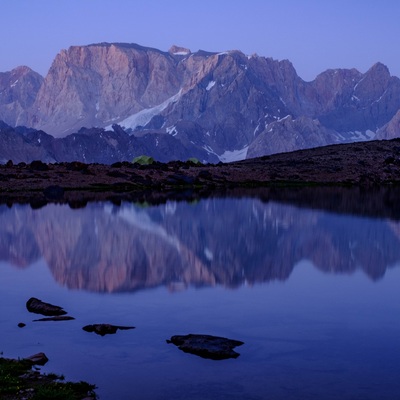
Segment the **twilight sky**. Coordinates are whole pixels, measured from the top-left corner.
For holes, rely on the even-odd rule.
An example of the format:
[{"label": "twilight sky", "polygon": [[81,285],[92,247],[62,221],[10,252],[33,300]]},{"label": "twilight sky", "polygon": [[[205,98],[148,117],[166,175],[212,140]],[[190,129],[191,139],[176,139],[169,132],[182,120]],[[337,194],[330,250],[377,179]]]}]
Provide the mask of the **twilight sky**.
[{"label": "twilight sky", "polygon": [[400,41],[400,1],[394,0],[191,0],[1,0],[0,37],[0,72],[8,71],[19,65],[26,65],[45,76],[57,52],[70,46],[102,42],[117,42],[136,43],[166,51],[174,44],[195,50],[221,51],[237,49],[247,54],[256,53],[261,56],[291,60],[298,74],[305,80],[312,80],[319,73],[329,68],[355,68],[365,73],[377,60],[388,66],[392,75],[400,76],[400,53],[398,45]]}]

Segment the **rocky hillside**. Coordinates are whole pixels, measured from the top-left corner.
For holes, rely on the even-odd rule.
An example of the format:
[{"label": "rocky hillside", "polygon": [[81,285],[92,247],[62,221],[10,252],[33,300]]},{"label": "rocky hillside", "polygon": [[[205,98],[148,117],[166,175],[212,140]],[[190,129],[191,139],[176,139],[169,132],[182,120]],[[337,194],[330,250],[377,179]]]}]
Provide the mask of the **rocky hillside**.
[{"label": "rocky hillside", "polygon": [[43,82],[43,78],[37,73],[27,67],[23,66],[15,69],[9,72],[0,72],[0,119],[5,121],[12,126],[27,124],[27,111],[31,109],[36,98],[39,90]]},{"label": "rocky hillside", "polygon": [[187,160],[190,156],[210,162],[219,162],[217,155],[210,154],[204,149],[189,142],[181,142],[169,135],[157,133],[140,136],[130,135],[118,125],[114,125],[108,131],[103,128],[81,128],[78,132],[62,138],[55,138],[43,131],[21,127],[13,128],[0,121],[0,164],[5,164],[9,159],[16,163],[24,162],[29,163],[35,160],[40,160],[47,163],[80,161],[86,163],[92,163],[111,164],[118,161],[132,161],[135,157],[145,154],[151,155],[159,161],[166,162],[172,159],[179,160]]},{"label": "rocky hillside", "polygon": [[[256,55],[247,56],[239,51],[216,53],[190,50],[174,46],[167,52],[132,44],[102,43],[85,46],[75,46],[58,53],[45,79],[24,67],[0,75],[0,119],[11,126],[22,125],[44,131],[58,139],[76,133],[83,127],[92,132],[91,138],[105,132],[115,132],[111,126],[117,124],[134,139],[143,139],[148,154],[169,159],[183,159],[197,155],[204,161],[228,161],[336,143],[374,139],[399,137],[400,79],[392,76],[386,66],[377,62],[365,74],[355,70],[336,69],[323,72],[310,82],[302,81],[289,61],[278,61]],[[78,149],[87,142],[79,142]]]}]

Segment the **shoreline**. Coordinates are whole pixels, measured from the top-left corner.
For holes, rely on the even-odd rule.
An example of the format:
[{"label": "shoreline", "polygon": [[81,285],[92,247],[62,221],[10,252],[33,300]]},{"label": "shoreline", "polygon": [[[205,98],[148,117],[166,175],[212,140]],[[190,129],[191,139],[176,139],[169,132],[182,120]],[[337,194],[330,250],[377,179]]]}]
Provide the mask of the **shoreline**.
[{"label": "shoreline", "polygon": [[111,201],[117,204],[123,201],[131,201],[154,204],[162,203],[168,200],[194,200],[204,197],[229,195],[269,197],[268,193],[273,193],[272,198],[290,189],[306,191],[312,188],[328,192],[334,188],[350,188],[356,191],[387,188],[400,188],[400,139],[387,140],[333,145],[288,153],[279,154],[224,164],[195,164],[191,162],[174,161],[167,163],[155,163],[148,165],[133,164],[128,162],[118,162],[111,165],[66,162],[54,164],[45,164],[40,161],[34,161],[30,164],[22,163],[15,165],[10,161],[4,165],[0,165],[0,204],[30,204],[35,209],[50,203],[68,204],[74,208],[84,207],[89,201]]},{"label": "shoreline", "polygon": [[43,365],[34,362],[29,359],[19,359],[7,358],[0,355],[0,397],[5,400],[28,400],[37,396],[39,398],[64,398],[84,400],[94,400],[98,398],[94,391],[97,387],[86,382],[73,382],[65,381],[63,376],[58,375],[51,373],[44,374],[37,370],[36,365]]}]

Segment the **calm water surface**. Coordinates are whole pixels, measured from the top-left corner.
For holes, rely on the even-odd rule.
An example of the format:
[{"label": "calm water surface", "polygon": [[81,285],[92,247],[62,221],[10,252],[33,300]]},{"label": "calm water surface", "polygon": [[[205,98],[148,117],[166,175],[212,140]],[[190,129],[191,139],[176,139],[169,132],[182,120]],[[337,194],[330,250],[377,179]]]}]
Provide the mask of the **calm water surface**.
[{"label": "calm water surface", "polygon": [[[0,349],[6,357],[24,357],[42,351],[51,359],[42,371],[60,373],[70,380],[86,380],[96,384],[101,399],[395,399],[400,397],[400,222],[391,220],[338,214],[251,199],[207,199],[193,204],[172,202],[156,207],[146,207],[125,203],[119,207],[103,203],[95,203],[74,211],[67,206],[50,205],[34,211],[28,206],[0,207]],[[214,361],[184,353],[166,341],[172,334],[205,333],[245,341],[244,345],[235,349],[241,354],[237,359]],[[32,296],[64,307],[76,320],[63,322],[32,322],[39,316],[28,313],[24,304]],[[134,325],[136,329],[102,337],[83,331],[82,326],[93,323],[110,323],[118,325]],[[22,329],[16,327],[20,321],[28,325]]]}]

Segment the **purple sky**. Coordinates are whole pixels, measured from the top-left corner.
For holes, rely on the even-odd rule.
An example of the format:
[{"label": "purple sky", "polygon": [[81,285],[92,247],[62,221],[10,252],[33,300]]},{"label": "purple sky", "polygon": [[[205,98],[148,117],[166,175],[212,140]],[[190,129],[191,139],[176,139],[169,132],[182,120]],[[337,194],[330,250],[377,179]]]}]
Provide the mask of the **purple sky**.
[{"label": "purple sky", "polygon": [[290,60],[301,77],[306,80],[312,80],[319,73],[329,68],[355,68],[365,73],[377,60],[388,66],[392,74],[400,77],[400,53],[398,44],[400,39],[400,0],[225,0],[73,0],[2,0],[0,19],[0,71],[4,72],[20,65],[26,65],[45,76],[53,59],[59,51],[73,45],[81,45],[100,42],[120,42],[135,43],[167,51],[173,43],[195,50],[221,51],[238,49],[247,54],[256,53],[261,56]]}]

